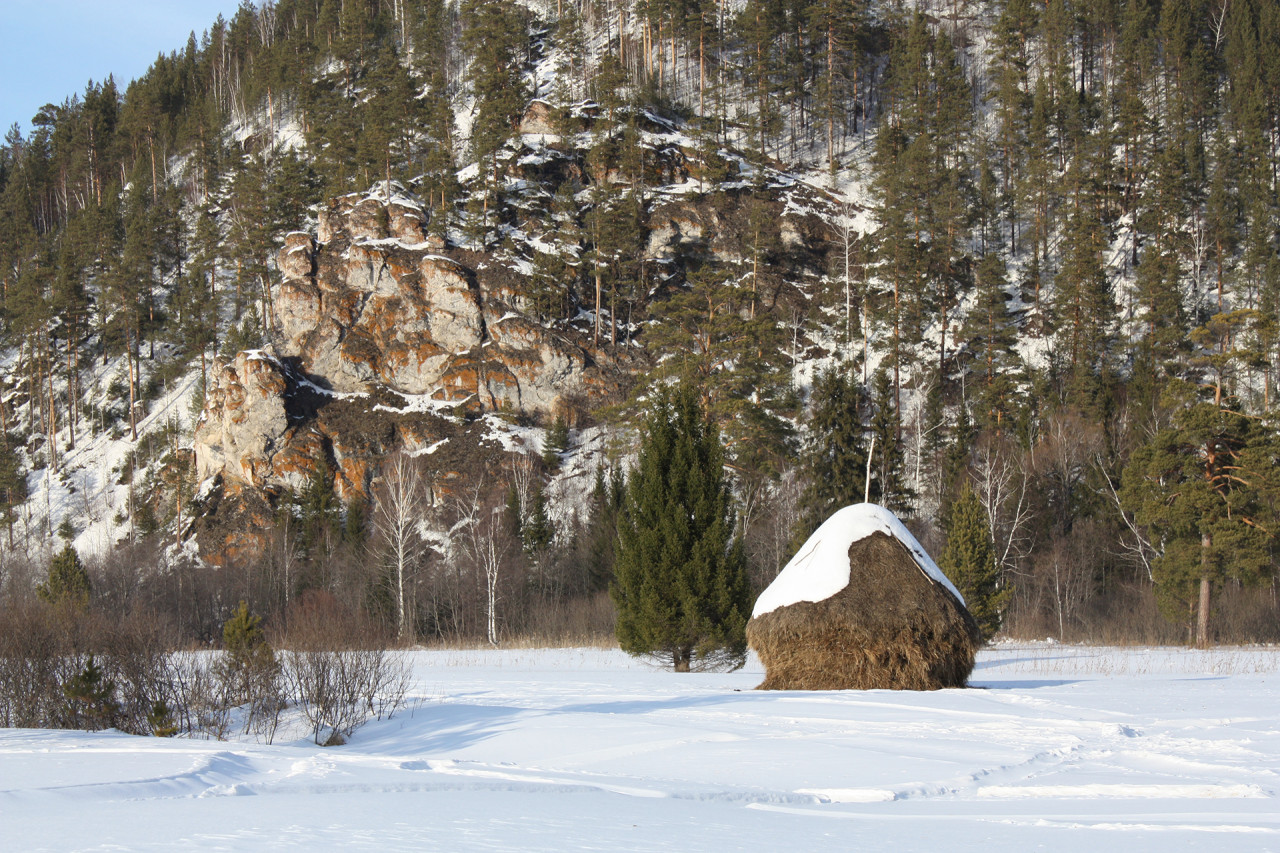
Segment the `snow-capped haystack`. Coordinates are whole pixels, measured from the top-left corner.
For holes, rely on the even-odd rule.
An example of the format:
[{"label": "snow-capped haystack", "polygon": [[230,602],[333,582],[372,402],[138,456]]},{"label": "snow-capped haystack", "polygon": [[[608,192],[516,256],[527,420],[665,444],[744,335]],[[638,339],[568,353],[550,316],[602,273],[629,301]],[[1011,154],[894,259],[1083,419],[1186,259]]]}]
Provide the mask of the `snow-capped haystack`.
[{"label": "snow-capped haystack", "polygon": [[972,669],[980,632],[957,590],[893,513],[877,505],[865,503],[842,508],[819,527],[757,601],[747,628],[748,641],[767,669],[761,689],[935,689],[964,686]]}]

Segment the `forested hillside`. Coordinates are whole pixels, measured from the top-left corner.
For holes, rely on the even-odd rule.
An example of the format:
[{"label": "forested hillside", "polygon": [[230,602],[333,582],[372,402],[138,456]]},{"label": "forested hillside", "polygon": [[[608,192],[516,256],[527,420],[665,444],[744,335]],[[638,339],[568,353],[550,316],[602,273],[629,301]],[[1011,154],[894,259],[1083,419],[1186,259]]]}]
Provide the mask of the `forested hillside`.
[{"label": "forested hillside", "polygon": [[0,594],[12,602],[33,596],[63,538],[81,553],[99,606],[163,612],[186,637],[212,637],[239,599],[279,618],[306,595],[324,594],[409,636],[490,639],[607,630],[615,528],[638,425],[655,382],[690,381],[721,428],[753,582],[763,586],[828,513],[865,495],[898,511],[936,555],[951,541],[985,541],[990,548],[946,549],[958,586],[990,600],[983,627],[1066,639],[1275,640],[1280,632],[1276,595],[1280,493],[1275,381],[1280,374],[1280,6],[1269,0],[1008,0],[937,2],[726,0],[249,0],[127,87],[98,82],[10,130],[0,151],[0,509],[5,525]]}]

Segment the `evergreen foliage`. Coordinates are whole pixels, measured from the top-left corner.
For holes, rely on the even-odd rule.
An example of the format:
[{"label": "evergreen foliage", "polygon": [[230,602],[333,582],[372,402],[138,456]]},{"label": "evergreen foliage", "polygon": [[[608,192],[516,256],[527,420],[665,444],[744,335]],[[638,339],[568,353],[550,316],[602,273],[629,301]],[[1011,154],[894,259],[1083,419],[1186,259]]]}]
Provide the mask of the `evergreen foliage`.
[{"label": "evergreen foliage", "polygon": [[326,454],[322,454],[318,462],[313,469],[305,487],[298,497],[301,543],[306,550],[318,553],[327,553],[333,546],[343,528],[342,509],[334,488],[334,477]]},{"label": "evergreen foliage", "polygon": [[520,527],[526,551],[535,556],[542,554],[552,543],[554,538],[554,528],[547,514],[547,503],[543,488],[540,483],[533,488],[530,500],[529,516]]},{"label": "evergreen foliage", "polygon": [[147,715],[146,720],[152,734],[157,737],[172,737],[178,733],[179,727],[171,710],[163,700],[156,700]]},{"label": "evergreen foliage", "polygon": [[1136,451],[1125,468],[1121,498],[1138,523],[1150,527],[1156,555],[1152,565],[1157,592],[1172,617],[1184,622],[1200,647],[1209,644],[1212,591],[1229,580],[1248,584],[1266,580],[1271,564],[1274,468],[1279,448],[1274,433],[1232,410],[1200,402],[1177,413],[1172,426],[1154,435],[1150,442]]},{"label": "evergreen foliage", "polygon": [[12,548],[13,525],[16,518],[16,509],[27,497],[26,479],[21,470],[19,461],[13,451],[7,438],[5,436],[0,442],[0,513],[6,524],[9,535],[9,544]]},{"label": "evergreen foliage", "polygon": [[542,454],[543,463],[553,471],[559,467],[561,455],[569,449],[569,431],[567,423],[563,414],[558,414],[549,430],[547,431]]},{"label": "evergreen foliage", "polygon": [[694,385],[684,384],[659,392],[648,414],[637,465],[628,481],[625,501],[618,525],[615,578],[610,590],[618,610],[617,632],[620,646],[630,654],[651,656],[670,662],[676,671],[726,665],[736,668],[742,664],[746,651],[745,628],[750,612],[750,596],[742,541],[735,533],[735,510],[725,474],[718,430],[700,405]]},{"label": "evergreen foliage", "polygon": [[938,565],[953,582],[964,598],[968,609],[978,623],[984,640],[990,640],[1000,629],[1003,609],[1012,591],[1002,584],[986,514],[973,490],[966,485],[951,508],[947,533],[947,543],[938,560]]},{"label": "evergreen foliage", "polygon": [[64,604],[80,607],[87,606],[91,591],[91,586],[88,574],[74,547],[68,542],[63,548],[51,561],[48,576],[44,583],[37,585],[36,591],[41,599],[52,604]]},{"label": "evergreen foliage", "polygon": [[[1191,491],[1170,489],[1176,447],[1206,464],[1202,404],[1252,422],[1221,430],[1241,460],[1269,453],[1280,370],[1280,213],[1274,146],[1280,129],[1280,20],[1271,3],[1009,1],[951,9],[944,20],[890,5],[835,0],[594,4],[282,2],[242,5],[157,61],[126,89],[109,78],[44,109],[0,141],[0,342],[9,366],[0,382],[0,505],[11,551],[31,546],[26,481],[75,483],[73,450],[105,433],[133,443],[128,470],[132,531],[170,531],[181,489],[165,496],[142,426],[159,389],[198,364],[202,397],[209,360],[273,341],[279,234],[307,225],[312,205],[328,195],[401,185],[425,201],[431,238],[451,257],[460,224],[475,238],[469,265],[508,270],[510,308],[589,349],[588,363],[619,371],[633,399],[674,378],[697,384],[725,440],[725,457],[759,492],[766,516],[797,537],[839,504],[861,498],[872,435],[872,497],[935,527],[950,515],[958,484],[985,465],[997,542],[1021,528],[1024,546],[1001,554],[1022,576],[1008,612],[1033,613],[1056,594],[1044,573],[1082,528],[1109,537],[1084,585],[1104,603],[1121,588],[1157,592],[1177,621],[1210,616],[1198,595],[1276,578],[1274,547],[1245,543],[1239,572],[1194,539],[1228,542],[1251,531],[1181,521]],[[272,556],[289,579],[281,603],[313,580],[340,595],[331,570],[362,537],[359,509],[340,509],[327,471],[302,494],[302,549]],[[798,457],[792,442],[811,362],[851,351],[865,340],[864,369],[880,369],[869,388],[815,383],[809,441]],[[585,555],[593,585],[609,582],[616,492],[609,482],[576,536],[549,546]],[[1252,462],[1251,476],[1213,493],[1264,531],[1269,496],[1265,464]],[[867,183],[871,209],[812,191],[815,169],[831,173],[831,188]],[[1134,483],[1122,516],[1102,478],[1129,467]],[[555,132],[539,140],[518,132],[539,99]],[[1016,460],[979,461],[973,448],[998,445]],[[562,74],[552,85],[531,70],[554,57]],[[861,145],[874,146],[866,174],[849,167]],[[658,142],[669,125],[690,142]],[[1061,433],[1082,412],[1089,429]],[[434,625],[457,618],[441,604]]]},{"label": "evergreen foliage", "polygon": [[120,705],[116,698],[116,686],[114,681],[107,677],[91,653],[81,670],[64,683],[63,692],[68,702],[74,728],[95,731],[112,726],[120,711]]},{"label": "evergreen foliage", "polygon": [[224,655],[218,666],[220,676],[238,702],[256,705],[275,698],[275,683],[279,673],[279,664],[261,626],[261,617],[250,613],[247,602],[242,600],[224,624],[222,632]]},{"label": "evergreen foliage", "polygon": [[809,421],[809,443],[803,461],[807,484],[801,498],[799,523],[792,537],[793,546],[798,547],[834,512],[846,506],[863,502],[866,496],[867,458],[868,441],[863,423],[869,404],[865,392],[847,364],[820,373],[814,384],[812,410]]},{"label": "evergreen foliage", "polygon": [[607,474],[602,464],[597,468],[586,527],[582,537],[582,558],[585,565],[587,587],[592,590],[607,590],[615,577],[616,550],[618,537],[618,522],[626,497],[625,477],[620,467],[613,467]]},{"label": "evergreen foliage", "polygon": [[906,483],[904,469],[904,451],[900,416],[887,371],[879,370],[873,378],[872,399],[873,411],[869,431],[874,441],[870,451],[872,458],[871,502],[877,503],[899,514],[909,514],[915,494]]}]

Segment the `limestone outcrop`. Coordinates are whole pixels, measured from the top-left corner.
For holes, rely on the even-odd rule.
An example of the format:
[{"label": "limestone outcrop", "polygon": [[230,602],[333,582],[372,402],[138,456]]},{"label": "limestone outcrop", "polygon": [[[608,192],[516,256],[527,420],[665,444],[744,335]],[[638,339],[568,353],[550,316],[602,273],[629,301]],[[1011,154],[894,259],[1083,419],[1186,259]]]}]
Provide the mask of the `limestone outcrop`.
[{"label": "limestone outcrop", "polygon": [[197,476],[201,480],[220,473],[231,479],[256,487],[264,486],[271,474],[270,461],[278,443],[285,434],[288,426],[284,395],[290,384],[281,366],[274,358],[260,351],[240,352],[230,364],[215,367],[194,443]]},{"label": "limestone outcrop", "polygon": [[363,392],[380,385],[406,395],[429,395],[438,400],[457,401],[474,396],[482,406],[535,414],[551,413],[561,398],[601,382],[585,343],[527,320],[494,272],[468,265],[434,247],[425,237],[426,211],[407,197],[350,196],[335,200],[321,213],[316,244],[306,235],[289,235],[277,260],[283,279],[276,292],[276,316],[281,335],[277,347],[282,357],[297,358],[304,373],[335,392]]},{"label": "limestone outcrop", "polygon": [[204,506],[196,532],[202,553],[223,560],[267,546],[274,505],[284,493],[301,491],[325,465],[342,501],[369,501],[382,460],[399,448],[418,452],[448,444],[449,450],[432,456],[442,483],[466,469],[486,466],[483,429],[472,429],[473,417],[488,410],[541,419],[562,410],[566,400],[593,397],[617,388],[623,368],[610,353],[592,351],[585,333],[547,328],[525,314],[519,298],[521,271],[498,267],[492,257],[447,248],[428,236],[429,213],[405,194],[338,197],[319,212],[317,233],[288,233],[276,259],[281,278],[274,289],[271,317],[276,332],[270,345],[215,365],[194,440],[197,474],[204,487]]}]

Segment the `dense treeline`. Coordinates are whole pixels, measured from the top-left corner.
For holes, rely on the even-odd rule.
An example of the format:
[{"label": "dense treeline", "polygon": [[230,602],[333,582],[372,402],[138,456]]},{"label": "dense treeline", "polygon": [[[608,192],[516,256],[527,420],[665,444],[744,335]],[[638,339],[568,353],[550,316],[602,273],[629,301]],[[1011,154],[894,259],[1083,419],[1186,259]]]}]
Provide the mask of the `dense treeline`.
[{"label": "dense treeline", "polygon": [[[922,4],[760,0],[511,3],[380,0],[283,0],[243,6],[121,92],[111,80],[41,111],[25,134],[15,125],[0,149],[0,280],[7,368],[0,394],[0,503],[11,535],[34,472],[57,472],[62,456],[93,436],[111,433],[137,442],[127,467],[129,548],[171,569],[135,579],[140,588],[177,583],[171,607],[186,636],[210,636],[239,598],[281,615],[302,588],[325,588],[405,634],[496,638],[515,630],[600,630],[604,607],[622,475],[603,476],[592,507],[548,507],[558,456],[525,467],[502,515],[487,511],[505,495],[474,495],[437,519],[443,530],[475,530],[470,548],[426,549],[369,575],[367,553],[395,527],[373,507],[340,507],[324,476],[290,503],[279,549],[255,562],[184,576],[162,548],[183,531],[194,482],[177,423],[163,434],[137,432],[147,405],[187,371],[271,337],[274,248],[322,197],[400,180],[428,204],[432,233],[532,267],[521,294],[526,311],[549,324],[589,321],[598,346],[644,345],[662,377],[694,378],[723,430],[754,582],[765,583],[828,511],[867,494],[908,517],[937,552],[955,527],[985,521],[1006,631],[1142,639],[1274,638],[1279,444],[1272,419],[1280,344],[1280,212],[1276,196],[1280,108],[1280,8],[1262,0],[1031,0]],[[684,250],[669,267],[644,259],[663,176],[647,140],[656,121],[683,129],[698,202],[721,212],[735,251]],[[574,167],[534,185],[511,180],[512,138],[533,98],[544,100]],[[827,187],[829,232],[819,255],[799,251],[779,227],[779,198],[788,170]],[[548,446],[570,450],[567,427]]]}]

